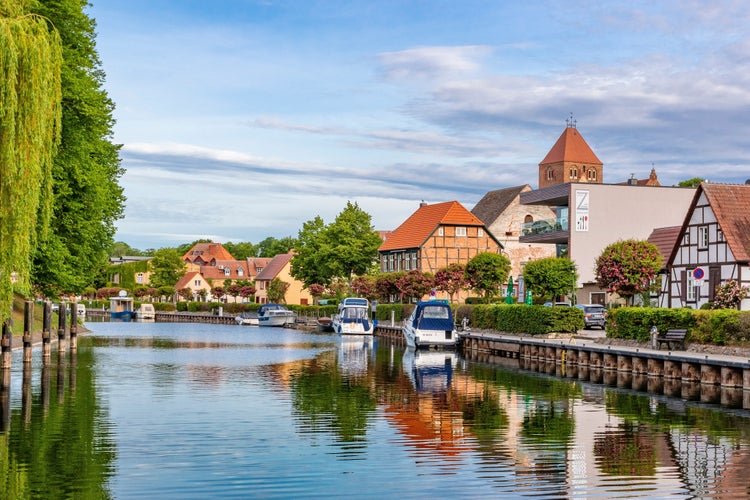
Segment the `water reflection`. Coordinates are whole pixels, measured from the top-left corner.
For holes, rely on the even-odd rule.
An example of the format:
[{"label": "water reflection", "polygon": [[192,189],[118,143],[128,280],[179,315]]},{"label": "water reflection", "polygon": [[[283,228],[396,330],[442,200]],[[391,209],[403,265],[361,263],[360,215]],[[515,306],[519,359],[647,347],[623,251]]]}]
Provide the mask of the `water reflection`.
[{"label": "water reflection", "polygon": [[109,326],[79,339],[78,354],[59,354],[49,363],[15,364],[0,386],[0,497],[159,498],[347,496],[454,497],[696,497],[745,495],[750,487],[750,414],[741,406],[720,408],[725,398],[721,390],[635,376],[623,377],[602,369],[568,369],[543,362],[531,374],[512,359],[496,359],[496,364],[468,361],[454,351],[407,351],[368,336],[341,337],[283,330],[130,323]]}]

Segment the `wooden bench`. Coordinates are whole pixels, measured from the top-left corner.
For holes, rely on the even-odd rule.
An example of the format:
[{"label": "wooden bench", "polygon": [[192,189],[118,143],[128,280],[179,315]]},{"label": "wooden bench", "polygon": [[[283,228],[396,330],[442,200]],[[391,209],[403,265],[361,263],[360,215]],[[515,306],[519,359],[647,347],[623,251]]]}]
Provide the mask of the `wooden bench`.
[{"label": "wooden bench", "polygon": [[673,344],[679,344],[683,350],[687,333],[687,329],[671,329],[663,334],[659,334],[656,336],[657,348],[660,349],[662,343],[666,343],[671,350]]}]

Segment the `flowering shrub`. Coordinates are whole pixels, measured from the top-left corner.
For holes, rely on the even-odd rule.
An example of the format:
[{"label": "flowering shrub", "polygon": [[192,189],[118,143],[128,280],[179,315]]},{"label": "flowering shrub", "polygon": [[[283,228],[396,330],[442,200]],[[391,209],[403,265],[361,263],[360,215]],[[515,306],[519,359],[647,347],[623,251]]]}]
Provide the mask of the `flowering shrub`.
[{"label": "flowering shrub", "polygon": [[742,287],[737,281],[729,281],[721,285],[717,286],[714,301],[712,308],[715,309],[720,309],[737,308],[742,300],[748,296],[748,290],[746,287]]}]

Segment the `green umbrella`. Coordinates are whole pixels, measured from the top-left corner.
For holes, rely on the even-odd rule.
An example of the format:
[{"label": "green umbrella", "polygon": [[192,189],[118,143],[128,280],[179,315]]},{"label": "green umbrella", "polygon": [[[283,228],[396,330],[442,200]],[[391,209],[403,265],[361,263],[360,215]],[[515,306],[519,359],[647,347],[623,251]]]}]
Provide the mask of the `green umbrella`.
[{"label": "green umbrella", "polygon": [[532,293],[530,289],[527,289],[525,300],[525,304],[527,305],[531,305],[533,304]]},{"label": "green umbrella", "polygon": [[513,302],[513,290],[514,292],[513,280],[512,276],[509,276],[508,281],[508,285],[505,302],[507,304],[512,304]]}]

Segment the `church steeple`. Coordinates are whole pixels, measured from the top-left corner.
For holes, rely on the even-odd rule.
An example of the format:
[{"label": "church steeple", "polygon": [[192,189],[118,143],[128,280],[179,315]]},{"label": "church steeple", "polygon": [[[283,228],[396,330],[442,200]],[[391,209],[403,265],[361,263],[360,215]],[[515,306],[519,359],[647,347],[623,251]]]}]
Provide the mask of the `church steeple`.
[{"label": "church steeple", "polygon": [[594,153],[580,134],[576,126],[577,122],[572,115],[566,122],[567,126],[557,141],[539,165],[539,188],[570,182],[603,183],[603,164]]}]

